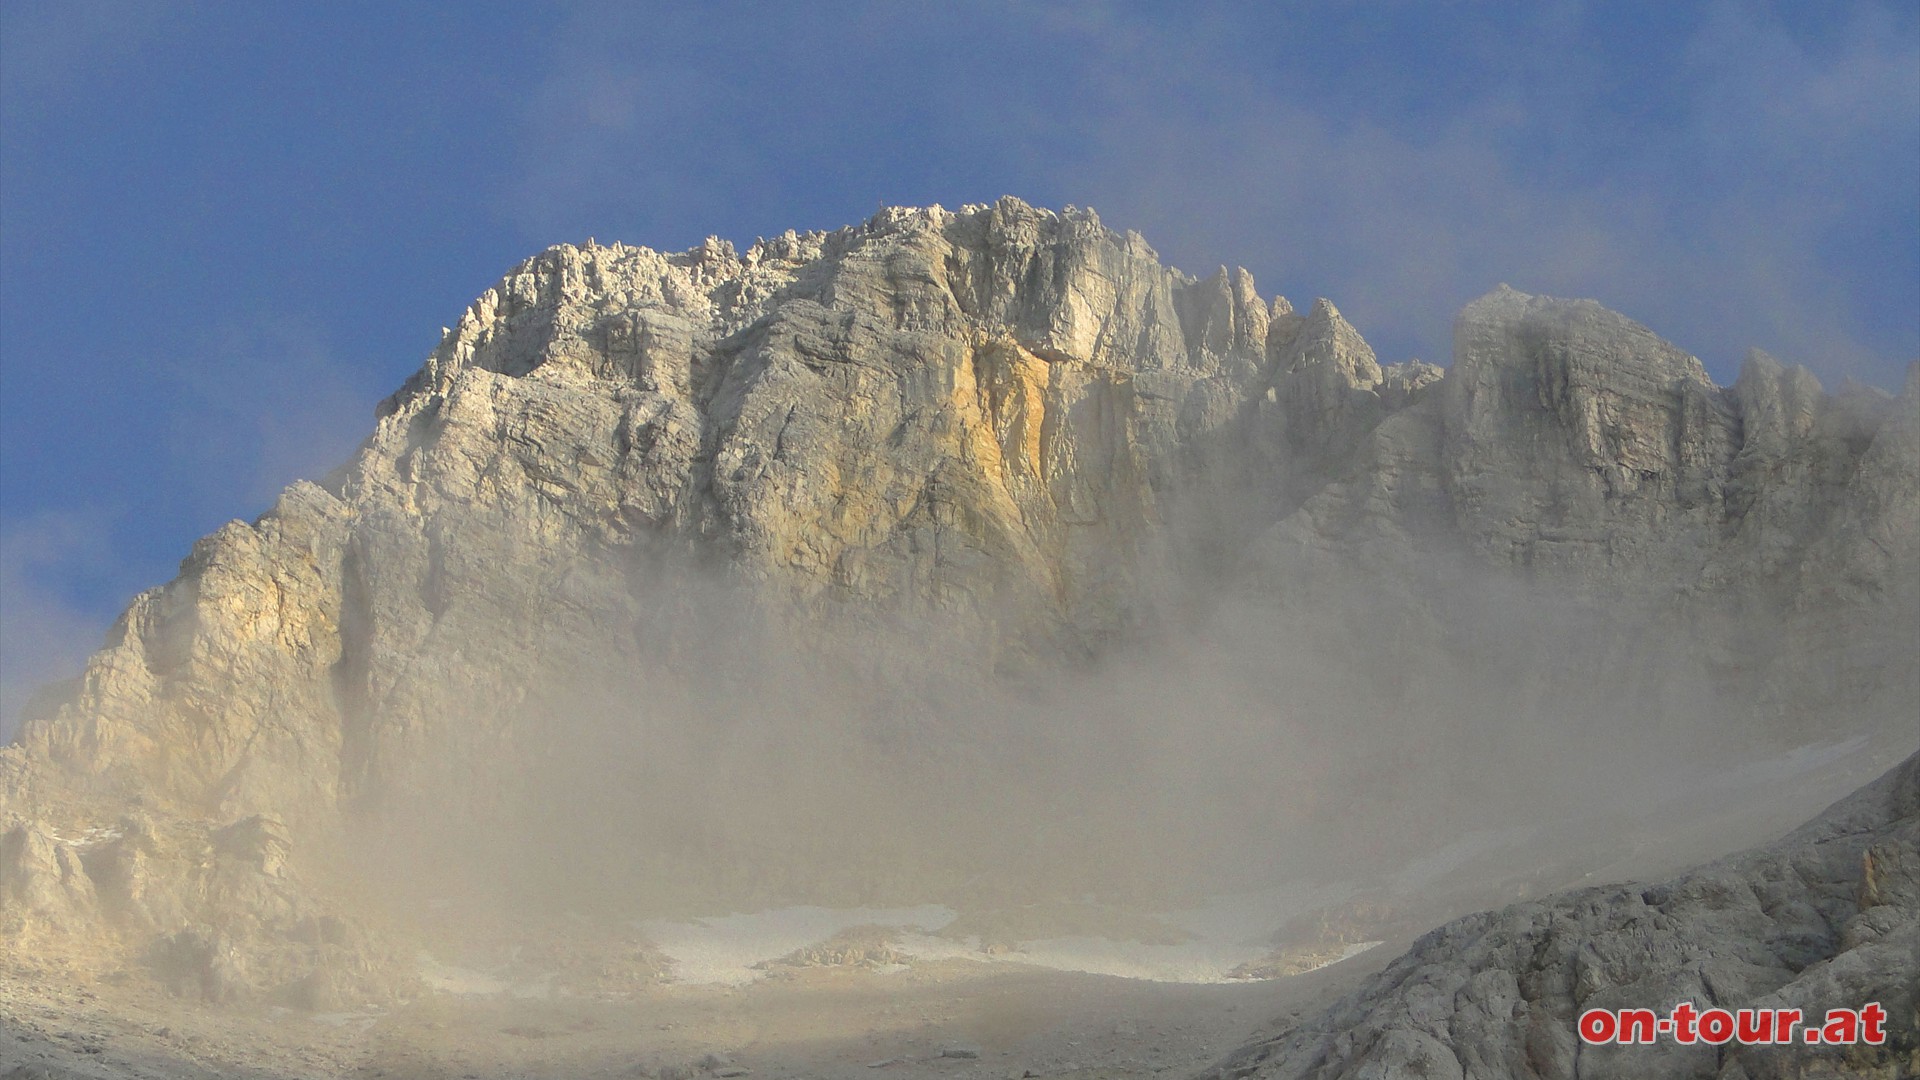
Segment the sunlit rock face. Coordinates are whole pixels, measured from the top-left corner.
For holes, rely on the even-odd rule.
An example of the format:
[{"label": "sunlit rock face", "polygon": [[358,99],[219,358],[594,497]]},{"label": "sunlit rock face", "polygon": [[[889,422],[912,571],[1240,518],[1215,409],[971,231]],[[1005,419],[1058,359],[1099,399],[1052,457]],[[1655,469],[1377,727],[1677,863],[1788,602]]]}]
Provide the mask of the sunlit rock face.
[{"label": "sunlit rock face", "polygon": [[233,524],[199,544],[178,582],[139,599],[70,702],[24,735],[34,754],[192,805],[229,813],[355,795],[422,752],[453,695],[503,708],[543,666],[620,667],[666,563],[708,566],[783,613],[858,621],[924,613],[994,625],[991,652],[1086,651],[1143,615],[1143,575],[1168,569],[1173,520],[1187,491],[1252,501],[1269,521],[1385,415],[1382,372],[1358,334],[1324,301],[1304,318],[1257,296],[1245,271],[1197,281],[1161,265],[1142,239],[1107,231],[1090,212],[1051,213],[1009,199],[992,207],[888,211],[856,229],[764,240],[742,256],[718,240],[680,255],[626,247],[556,247],[521,265],[471,306],[419,373],[387,403],[368,445],[324,485],[297,484],[255,525]]},{"label": "sunlit rock face", "polygon": [[[1509,672],[1521,697],[1553,698],[1683,656],[1772,738],[1873,729],[1915,682],[1897,634],[1918,601],[1920,390],[1823,392],[1808,372],[1756,354],[1732,388],[1715,387],[1695,359],[1599,305],[1496,290],[1461,313],[1452,367],[1381,362],[1331,303],[1263,299],[1244,269],[1196,279],[1163,265],[1141,237],[1107,230],[1092,212],[1037,210],[1009,197],[991,206],[886,210],[858,227],[665,253],[621,245],[556,246],[524,262],[473,303],[409,382],[380,406],[375,431],[352,460],[320,483],[296,483],[255,523],[233,522],[196,544],[175,581],[138,596],[76,683],[46,696],[0,761],[0,814],[26,829],[8,850],[32,880],[0,889],[9,911],[101,907],[99,884],[37,828],[110,826],[136,798],[149,829],[205,830],[263,814],[286,824],[292,846],[439,816],[513,815],[536,796],[556,814],[585,808],[544,796],[537,761],[591,767],[619,709],[619,739],[640,756],[707,737],[704,718],[761,710],[776,684],[834,767],[885,771],[918,754],[918,776],[960,803],[972,747],[1030,738],[981,689],[999,679],[1037,685],[1183,627],[1225,596],[1323,636],[1340,664],[1393,675],[1367,684],[1384,714],[1410,710],[1425,691],[1417,674],[1477,680],[1486,590],[1525,587],[1589,611],[1633,610],[1582,661],[1551,672]],[[824,748],[834,711],[862,716],[859,747]],[[778,817],[778,785],[737,796]]]}]

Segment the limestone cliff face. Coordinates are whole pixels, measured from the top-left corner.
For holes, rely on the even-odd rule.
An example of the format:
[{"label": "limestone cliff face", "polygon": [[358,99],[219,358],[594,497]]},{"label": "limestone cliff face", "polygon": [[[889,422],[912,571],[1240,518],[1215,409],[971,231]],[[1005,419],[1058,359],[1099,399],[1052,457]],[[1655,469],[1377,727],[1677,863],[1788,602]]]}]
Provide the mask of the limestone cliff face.
[{"label": "limestone cliff face", "polygon": [[1008,647],[1089,647],[1134,617],[1143,568],[1166,561],[1164,524],[1184,490],[1255,474],[1236,448],[1257,428],[1280,471],[1295,457],[1330,462],[1384,413],[1381,370],[1356,332],[1324,301],[1303,319],[1257,296],[1245,271],[1198,282],[1159,264],[1143,240],[1106,231],[1090,212],[1058,215],[1011,201],[961,212],[892,210],[853,230],[764,240],[741,257],[719,241],[677,256],[621,246],[553,249],[523,264],[473,304],[416,376],[384,405],[373,438],[327,485],[297,484],[255,525],[234,523],[201,543],[175,583],[139,598],[69,704],[29,724],[21,740],[33,755],[198,808],[232,814],[354,794],[383,770],[415,767],[452,697],[510,707],[538,666],[617,664],[651,573],[674,559],[717,566],[770,602],[846,619],[939,610],[1002,626]]},{"label": "limestone cliff face", "polygon": [[1874,479],[1899,452],[1916,406],[1911,387],[1898,398],[1863,387],[1828,396],[1805,368],[1788,368],[1756,350],[1732,388],[1714,386],[1697,361],[1630,320],[1592,303],[1527,296],[1504,286],[1466,307],[1455,325],[1455,361],[1425,403],[1372,427],[1343,483],[1326,490],[1313,510],[1375,519],[1376,528],[1405,524],[1429,509],[1425,540],[1459,544],[1485,562],[1553,575],[1579,587],[1725,591],[1776,587],[1779,574],[1797,575],[1842,506],[1866,508],[1890,542],[1852,572],[1887,589],[1910,582],[1914,542],[1904,524],[1915,505],[1898,484]]},{"label": "limestone cliff face", "polygon": [[[1827,395],[1809,372],[1754,352],[1733,387],[1716,387],[1697,362],[1645,328],[1594,303],[1527,296],[1504,286],[1466,307],[1456,322],[1454,364],[1429,388],[1367,428],[1348,462],[1254,542],[1254,580],[1297,601],[1344,602],[1358,591],[1382,593],[1413,618],[1429,615],[1447,576],[1504,568],[1508,580],[1527,580],[1593,610],[1632,611],[1647,618],[1629,651],[1687,656],[1713,680],[1721,706],[1750,717],[1756,734],[1852,730],[1864,715],[1897,716],[1920,689],[1913,653],[1920,638],[1920,503],[1915,488],[1920,397],[1913,371],[1899,396],[1856,385]],[[1596,639],[1595,653],[1622,646]]]},{"label": "limestone cliff face", "polygon": [[1457,324],[1455,369],[1446,384],[1445,470],[1463,530],[1471,542],[1497,558],[1582,569],[1662,562],[1685,574],[1691,547],[1705,546],[1725,520],[1723,482],[1740,439],[1739,417],[1696,360],[1598,304],[1557,302],[1501,290],[1468,306]]},{"label": "limestone cliff face", "polygon": [[[363,449],[323,483],[297,483],[254,523],[233,522],[198,543],[173,582],[138,596],[74,686],[27,720],[17,746],[0,751],[0,818],[106,825],[134,798],[150,813],[205,829],[263,814],[301,835],[424,791],[488,799],[519,752],[564,736],[529,722],[546,693],[644,669],[662,694],[714,661],[673,629],[712,598],[681,583],[719,578],[763,620],[862,641],[938,619],[981,677],[1092,655],[1158,617],[1200,569],[1291,605],[1356,581],[1391,606],[1462,564],[1580,596],[1630,594],[1675,614],[1742,684],[1776,685],[1780,715],[1871,713],[1913,680],[1882,628],[1909,618],[1920,573],[1920,387],[1826,395],[1807,372],[1756,354],[1733,388],[1715,387],[1696,360],[1601,306],[1497,290],[1461,313],[1453,366],[1383,364],[1333,306],[1262,299],[1244,269],[1196,279],[1164,266],[1140,236],[1108,231],[1090,211],[1046,212],[1007,198],[991,206],[886,210],[859,227],[764,239],[742,254],[717,239],[677,255],[620,245],[557,246],[526,261],[474,302],[380,415]],[[14,908],[86,891],[53,840],[22,832],[0,873],[39,883],[0,890]],[[1745,613],[1781,602],[1797,614],[1788,634],[1755,654]]]}]

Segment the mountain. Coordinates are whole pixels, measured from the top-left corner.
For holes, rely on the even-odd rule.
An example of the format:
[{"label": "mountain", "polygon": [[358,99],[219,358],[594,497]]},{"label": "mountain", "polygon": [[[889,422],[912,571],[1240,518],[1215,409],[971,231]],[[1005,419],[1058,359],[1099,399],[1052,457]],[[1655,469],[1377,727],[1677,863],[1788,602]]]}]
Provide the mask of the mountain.
[{"label": "mountain", "polygon": [[1574,817],[1636,798],[1666,762],[1700,765],[1822,740],[1910,749],[1920,585],[1920,373],[1896,396],[1861,386],[1826,393],[1806,370],[1754,353],[1730,388],[1647,329],[1598,305],[1495,290],[1461,312],[1451,366],[1384,364],[1331,303],[1263,299],[1244,269],[1193,279],[1083,209],[1054,213],[1008,198],[989,206],[885,210],[860,226],[666,254],[624,245],[558,245],[516,267],[465,311],[340,470],[199,541],[172,582],[136,597],[78,679],[41,694],[0,764],[0,933],[37,948],[137,949],[210,995],[376,993],[384,946],[348,916],[354,892],[442,887],[686,904],[715,900],[924,898],[958,891],[1198,889],[1282,859],[1349,870],[1361,862],[1328,823],[1367,837],[1378,864],[1542,804]]}]

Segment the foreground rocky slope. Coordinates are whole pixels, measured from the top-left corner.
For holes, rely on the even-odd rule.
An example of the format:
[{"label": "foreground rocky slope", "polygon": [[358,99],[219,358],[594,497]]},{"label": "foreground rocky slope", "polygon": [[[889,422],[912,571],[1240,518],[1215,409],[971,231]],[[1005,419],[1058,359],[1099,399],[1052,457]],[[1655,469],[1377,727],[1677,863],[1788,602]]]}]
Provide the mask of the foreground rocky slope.
[{"label": "foreground rocky slope", "polygon": [[[1234,664],[1280,672],[1207,708],[1245,717],[1219,789],[1268,792],[1273,757],[1320,761],[1264,716],[1319,716],[1339,803],[1299,787],[1220,809],[1254,823],[1389,802],[1414,815],[1496,747],[1519,744],[1551,714],[1618,740],[1704,715],[1781,746],[1848,735],[1899,740],[1920,680],[1905,634],[1920,593],[1920,389],[1823,391],[1807,372],[1755,353],[1731,388],[1713,385],[1698,361],[1599,305],[1496,290],[1461,313],[1452,367],[1382,363],[1332,305],[1261,298],[1245,270],[1191,279],[1084,210],[1055,214],[1008,199],[987,207],[885,211],[858,227],[666,254],[620,245],[559,246],[528,260],[474,302],[397,394],[354,459],[322,483],[296,483],[255,523],[233,522],[197,544],[174,581],[137,598],[78,680],[44,694],[0,764],[0,931],[42,953],[82,938],[141,955],[213,996],[270,993],[301,1002],[396,993],[336,883],[383,852],[423,881],[489,866],[521,886],[563,880],[612,898],[659,886],[747,900],[917,898],[976,880],[992,865],[1052,867],[1152,805],[1087,747],[1178,746],[1187,699],[1118,727],[1107,720],[1166,680],[1107,662],[1144,642],[1208,626]],[[1009,706],[996,685],[1102,702],[1081,728],[1048,729]],[[1396,744],[1423,723],[1428,770],[1387,783],[1343,748]],[[1111,680],[1103,698],[1059,674],[1077,667]],[[748,771],[736,748],[764,744],[778,767]],[[1063,823],[1012,842],[1005,821]],[[1453,729],[1493,714],[1512,729]]]},{"label": "foreground rocky slope", "polygon": [[[1724,859],[1659,885],[1616,885],[1585,889],[1457,920],[1424,936],[1406,953],[1324,1013],[1293,1021],[1238,1051],[1206,1075],[1211,1080],[1255,1078],[1462,1077],[1472,1078],[1901,1077],[1920,1069],[1920,758],[1916,756],[1776,843]],[[1879,1001],[1889,1016],[1886,1045],[1849,1047],[1684,1045],[1665,1037],[1653,1046],[1581,1045],[1574,1023],[1587,1008],[1647,1008],[1666,1016],[1681,1001],[1705,1008],[1798,1008],[1807,1018]]]}]

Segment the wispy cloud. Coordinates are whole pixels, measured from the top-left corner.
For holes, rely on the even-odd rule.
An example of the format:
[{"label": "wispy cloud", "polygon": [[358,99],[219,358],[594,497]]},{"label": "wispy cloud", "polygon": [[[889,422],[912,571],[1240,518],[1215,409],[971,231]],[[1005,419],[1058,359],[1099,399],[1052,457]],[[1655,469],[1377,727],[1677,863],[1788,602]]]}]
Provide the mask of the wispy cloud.
[{"label": "wispy cloud", "polygon": [[66,588],[75,579],[97,574],[111,563],[107,517],[97,511],[43,511],[0,529],[0,616],[0,744],[12,739],[22,708],[37,689],[47,683],[78,674],[85,657],[101,643],[105,629],[100,610],[71,596]]},{"label": "wispy cloud", "polygon": [[262,512],[282,488],[298,478],[316,479],[343,462],[371,430],[374,405],[390,388],[381,384],[376,373],[335,355],[322,328],[308,319],[290,316],[263,316],[219,327],[191,359],[165,363],[170,399],[167,451],[172,459],[171,480],[178,494],[216,512],[231,513],[236,506]]},{"label": "wispy cloud", "polygon": [[[1867,222],[1883,221],[1916,198],[1920,160],[1920,44],[1868,8],[1818,48],[1746,6],[1721,6],[1683,43],[1681,70],[1660,85],[1635,90],[1621,82],[1638,76],[1592,64],[1563,7],[1538,21],[1515,65],[1566,58],[1551,78],[1498,78],[1427,106],[1418,123],[1383,119],[1343,103],[1340,93],[1291,95],[1258,77],[1255,65],[1218,62],[1216,27],[1201,26],[1206,42],[1144,35],[1136,27],[1108,26],[1088,39],[1109,77],[1092,81],[1093,150],[1057,167],[1117,217],[1144,230],[1179,262],[1243,261],[1279,287],[1328,294],[1389,351],[1445,358],[1450,317],[1463,301],[1505,279],[1522,289],[1597,297],[1701,352],[1725,376],[1749,343],[1812,363],[1829,377],[1851,373],[1889,384],[1915,342],[1910,320],[1889,318],[1890,295],[1859,296],[1862,274],[1832,250]],[[1908,265],[1878,280],[1912,281]]]},{"label": "wispy cloud", "polygon": [[1383,20],[1338,4],[1274,10],[1197,4],[1174,16],[1144,5],[969,4],[905,19],[886,6],[847,5],[806,20],[767,19],[725,28],[584,4],[554,36],[546,72],[518,122],[512,204],[523,228],[552,240],[602,221],[642,243],[677,244],[751,223],[830,225],[867,212],[875,199],[958,202],[1010,192],[1043,202],[1093,204],[1115,224],[1139,228],[1175,263],[1202,274],[1219,262],[1249,265],[1270,291],[1333,297],[1388,354],[1447,358],[1452,315],[1463,302],[1504,280],[1526,290],[1598,297],[1695,350],[1724,378],[1751,343],[1812,364],[1829,380],[1848,373],[1890,384],[1920,339],[1910,320],[1888,312],[1915,283],[1920,189],[1920,31],[1892,5],[1852,4],[1803,23],[1742,3],[1651,14],[1573,2],[1541,5],[1404,5]]}]

